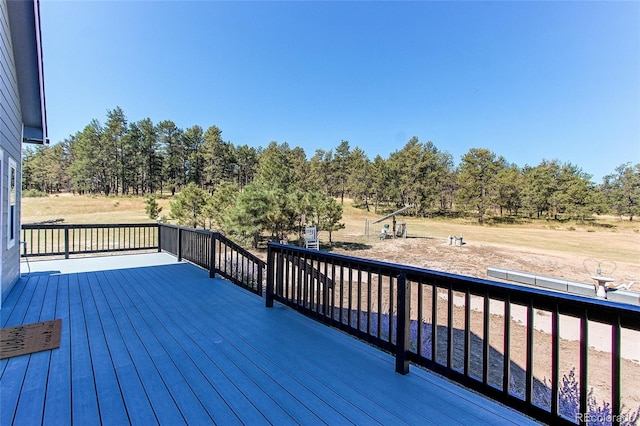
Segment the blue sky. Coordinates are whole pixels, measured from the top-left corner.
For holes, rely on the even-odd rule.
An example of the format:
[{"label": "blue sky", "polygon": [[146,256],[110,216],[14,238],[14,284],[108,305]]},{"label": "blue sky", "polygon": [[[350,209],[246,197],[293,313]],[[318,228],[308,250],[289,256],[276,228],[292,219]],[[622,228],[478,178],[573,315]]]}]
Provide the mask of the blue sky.
[{"label": "blue sky", "polygon": [[149,117],[155,123],[169,118],[182,128],[217,125],[223,132],[223,138],[236,145],[265,146],[271,141],[303,147],[309,159],[318,148],[333,149],[344,139],[363,149],[371,159],[400,150],[413,135],[453,155],[456,165],[470,148],[486,148],[522,167],[554,159],[578,165],[598,183],[621,163],[640,163],[640,2],[298,2],[42,1],[41,10],[49,133],[53,144],[81,130],[93,119],[105,122],[107,110],[120,106],[131,122]]}]

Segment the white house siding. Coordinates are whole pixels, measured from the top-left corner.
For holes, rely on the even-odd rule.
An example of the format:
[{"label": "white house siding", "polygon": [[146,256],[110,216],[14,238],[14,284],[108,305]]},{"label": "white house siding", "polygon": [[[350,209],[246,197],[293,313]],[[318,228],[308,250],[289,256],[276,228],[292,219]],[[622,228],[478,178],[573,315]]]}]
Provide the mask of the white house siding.
[{"label": "white house siding", "polygon": [[[0,238],[1,262],[1,288],[0,309],[3,301],[19,277],[20,236],[19,229],[21,185],[22,175],[21,167],[22,129],[20,106],[18,95],[16,72],[11,40],[6,0],[0,0],[0,144],[2,163],[0,179],[2,183],[1,193]],[[18,227],[16,231],[16,243],[10,248],[7,243],[8,200],[9,178],[9,162],[11,158],[15,161],[17,170],[16,215],[18,219]]]}]

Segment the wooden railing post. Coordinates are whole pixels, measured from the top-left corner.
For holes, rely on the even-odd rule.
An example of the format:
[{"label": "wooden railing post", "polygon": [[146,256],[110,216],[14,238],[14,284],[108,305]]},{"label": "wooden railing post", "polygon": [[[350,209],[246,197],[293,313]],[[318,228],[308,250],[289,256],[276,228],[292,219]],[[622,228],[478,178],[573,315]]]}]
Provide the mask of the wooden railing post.
[{"label": "wooden railing post", "polygon": [[177,260],[178,262],[182,261],[182,228],[178,228],[177,237]]},{"label": "wooden railing post", "polygon": [[216,270],[215,263],[216,247],[215,249],[216,243],[216,233],[211,233],[210,236],[210,248],[209,271],[209,277],[211,278],[215,278]]},{"label": "wooden railing post", "polygon": [[263,288],[263,282],[262,284],[263,278],[263,269],[261,265],[259,264],[253,263],[253,265],[257,266],[258,271],[257,286],[257,293],[262,296]]},{"label": "wooden railing post", "polygon": [[65,259],[69,259],[69,227],[65,225],[64,232],[65,252]]},{"label": "wooden railing post", "polygon": [[611,394],[613,421],[611,426],[620,426],[622,414],[621,397],[622,397],[621,390],[622,375],[621,364],[622,353],[621,350],[621,342],[622,340],[620,318],[619,315],[613,325],[612,346],[612,387]]},{"label": "wooden railing post", "polygon": [[[580,318],[580,352],[579,369],[580,367],[579,376],[579,413],[586,417],[585,415],[589,413],[588,400],[588,355],[589,351],[588,340],[588,314],[586,309]],[[580,420],[580,424],[586,425],[588,419],[584,418]]]},{"label": "wooden railing post", "polygon": [[[322,302],[323,306],[323,315],[325,318],[329,317],[330,312],[329,309],[329,283],[327,277],[322,275],[320,271],[320,264],[318,264],[318,285],[322,285],[323,298]],[[360,321],[360,317],[358,317],[358,321]],[[326,270],[326,263],[325,268]]]},{"label": "wooden railing post", "polygon": [[158,223],[157,232],[157,238],[158,252],[161,252],[162,250],[162,243],[161,234],[162,224]]},{"label": "wooden railing post", "polygon": [[402,271],[397,279],[397,310],[396,333],[396,372],[403,375],[409,373],[409,363],[407,353],[410,347],[410,284],[406,278],[406,272]]},{"label": "wooden railing post", "polygon": [[266,307],[273,307],[274,293],[274,269],[273,265],[274,261],[274,253],[272,247],[268,246],[267,259],[267,263],[266,267],[267,271],[267,281],[266,288],[265,301]]}]

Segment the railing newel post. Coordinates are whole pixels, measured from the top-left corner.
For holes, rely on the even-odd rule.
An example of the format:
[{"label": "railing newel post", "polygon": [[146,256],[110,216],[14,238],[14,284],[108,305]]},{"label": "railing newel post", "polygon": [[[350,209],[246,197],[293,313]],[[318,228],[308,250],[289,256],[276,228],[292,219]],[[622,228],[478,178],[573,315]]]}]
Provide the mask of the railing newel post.
[{"label": "railing newel post", "polygon": [[177,239],[177,261],[180,262],[182,261],[182,228],[178,226]]},{"label": "railing newel post", "polygon": [[272,247],[268,244],[267,251],[267,263],[266,267],[267,271],[267,279],[265,299],[265,304],[267,308],[273,307],[274,293],[273,295],[274,287],[274,273],[273,269],[274,257],[274,251]]},{"label": "railing newel post", "polygon": [[261,296],[262,296],[263,290],[263,265],[260,263],[256,263],[258,272],[257,293]]},{"label": "railing newel post", "polygon": [[209,277],[211,278],[215,278],[216,273],[215,260],[215,246],[217,233],[211,233],[210,236],[210,245],[209,272]]},{"label": "railing newel post", "polygon": [[65,247],[65,259],[69,259],[69,225],[65,225],[64,229]]},{"label": "railing newel post", "polygon": [[157,240],[158,252],[161,252],[162,250],[162,243],[161,234],[162,224],[160,223],[158,223],[157,228]]},{"label": "railing newel post", "polygon": [[[588,318],[589,318],[587,310],[585,309],[580,318],[580,352],[579,369],[580,367],[579,376],[579,412],[583,414],[588,414],[588,351],[589,353],[588,344],[589,344],[588,339],[589,332],[588,331]],[[587,424],[586,418],[583,418],[580,423],[583,424]]]},{"label": "railing newel post", "polygon": [[613,324],[612,345],[612,387],[611,392],[612,402],[613,426],[618,426],[621,422],[622,413],[621,396],[622,398],[621,389],[622,376],[621,361],[622,356],[621,349],[621,344],[622,338],[621,331],[620,316],[617,316],[615,323]]},{"label": "railing newel post", "polygon": [[406,271],[402,271],[397,278],[397,310],[396,333],[396,372],[403,375],[409,373],[409,364],[407,352],[410,347],[410,295],[409,282],[406,278]]}]

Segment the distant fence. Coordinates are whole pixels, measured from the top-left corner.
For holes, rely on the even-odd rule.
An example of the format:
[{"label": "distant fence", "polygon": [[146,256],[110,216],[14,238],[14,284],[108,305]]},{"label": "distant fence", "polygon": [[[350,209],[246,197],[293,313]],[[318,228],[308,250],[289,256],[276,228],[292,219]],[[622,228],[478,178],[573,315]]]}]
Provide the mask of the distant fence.
[{"label": "distant fence", "polygon": [[175,255],[180,260],[187,260],[205,269],[209,269],[211,278],[218,274],[236,284],[262,296],[263,290],[263,281],[266,266],[265,262],[219,233],[215,232],[164,224],[159,224],[159,249]]},{"label": "distant fence", "polygon": [[[621,351],[623,333],[637,334],[640,329],[640,307],[496,282],[273,243],[268,244],[266,303],[268,307],[278,301],[322,322],[336,327],[396,355],[396,371],[405,374],[409,369],[409,361],[424,366],[546,423],[555,424],[586,424],[589,419],[589,378],[595,368],[590,362],[589,330],[593,327],[605,327],[610,337],[610,361],[604,370],[609,372],[608,416],[614,426],[623,420],[621,400],[623,376]],[[561,325],[563,330],[574,329],[579,333],[575,353],[561,353]],[[565,369],[568,362],[577,370],[574,389],[565,379],[574,375]],[[549,333],[543,334],[535,328],[542,317],[549,321]],[[534,358],[546,360],[546,371],[534,371]],[[624,386],[636,387],[637,383],[628,383]]]},{"label": "distant fence", "polygon": [[115,252],[146,250],[158,248],[158,224],[112,224],[108,225],[84,224],[23,224],[21,229],[22,235],[21,242],[23,246],[22,251],[22,257],[47,256],[58,256],[62,255],[66,258],[76,254],[85,254]]}]

